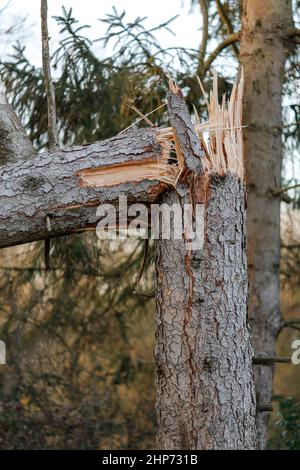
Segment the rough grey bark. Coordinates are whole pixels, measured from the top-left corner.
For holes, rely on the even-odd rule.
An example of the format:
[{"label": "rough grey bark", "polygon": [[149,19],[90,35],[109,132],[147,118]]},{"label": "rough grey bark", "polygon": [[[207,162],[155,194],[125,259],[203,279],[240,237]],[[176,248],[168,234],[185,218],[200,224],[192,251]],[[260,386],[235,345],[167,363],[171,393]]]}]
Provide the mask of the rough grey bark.
[{"label": "rough grey bark", "polygon": [[[200,148],[199,139],[196,133],[186,106],[185,106],[183,98],[176,94],[168,91],[167,97],[170,122],[172,126],[175,139],[177,158],[182,160],[183,173],[181,175],[183,179],[191,172],[198,175],[202,175],[204,173],[203,164],[203,153]],[[183,122],[185,126],[181,126]]]},{"label": "rough grey bark", "polygon": [[[172,178],[181,169],[181,178],[175,190],[163,194],[163,202],[205,204],[205,242],[203,250],[190,252],[183,240],[162,240],[158,241],[157,272],[157,339],[156,352],[158,397],[157,401],[158,431],[158,447],[165,449],[255,449],[255,402],[252,377],[252,353],[246,317],[247,283],[244,223],[245,216],[243,183],[234,175],[203,175],[202,155],[194,129],[182,98],[168,94],[170,118],[174,133],[178,165],[168,161],[170,143],[164,132],[154,129],[139,131],[83,146],[37,155],[27,152],[28,141],[23,143],[27,159],[19,159],[17,149],[12,152],[15,161],[6,160],[6,164],[0,167],[0,247],[8,246],[81,230],[96,224],[96,205],[106,202],[117,203],[120,195],[126,195],[130,202],[154,202],[166,188],[166,183],[148,178],[155,166],[154,174],[172,182]],[[18,148],[21,156],[22,150],[21,144]]]},{"label": "rough grey bark", "polygon": [[[147,180],[136,182],[131,182],[109,187],[92,187],[84,185],[80,172],[86,169],[90,170],[117,164],[155,162],[162,156],[163,149],[158,142],[156,130],[150,129],[121,135],[104,141],[57,151],[51,153],[35,155],[10,163],[5,153],[6,165],[0,166],[0,247],[10,246],[54,236],[83,230],[89,227],[94,227],[97,221],[96,208],[100,203],[109,202],[117,202],[120,195],[126,195],[129,201],[136,202],[151,202],[157,198],[158,194],[166,188],[165,184],[156,180]],[[23,147],[23,142],[19,144],[21,137],[16,142],[17,150],[27,152],[27,146]]]},{"label": "rough grey bark", "polygon": [[[240,56],[245,75],[244,114],[243,123],[248,126],[245,130],[246,173],[248,188],[248,230],[249,248],[248,253],[250,285],[249,314],[255,355],[274,356],[276,339],[281,325],[279,294],[280,234],[280,199],[273,195],[275,189],[281,186],[282,143],[281,137],[282,119],[282,91],[284,76],[284,66],[288,51],[288,44],[285,40],[292,23],[292,5],[290,0],[245,0],[243,8],[243,23]],[[256,390],[258,405],[272,402],[272,391],[273,369],[255,365]],[[259,444],[262,449],[266,447],[266,427],[269,413],[263,412],[258,415]]]},{"label": "rough grey bark", "polygon": [[[168,104],[170,119],[186,162],[186,171],[181,182],[180,191],[164,193],[161,198],[161,203],[169,204],[205,204],[205,214],[203,222],[205,229],[205,241],[203,250],[188,251],[185,240],[160,240],[157,244],[156,269],[156,302],[157,306],[155,355],[157,374],[157,446],[162,449],[256,449],[255,400],[252,372],[252,351],[247,321],[247,279],[244,195],[243,184],[237,177],[229,174],[222,176],[215,174],[201,176],[202,170],[200,152],[195,149],[195,135],[183,99],[169,95]],[[199,171],[198,176],[193,172],[188,173],[188,168]]]},{"label": "rough grey bark", "polygon": [[[208,181],[200,180],[194,191],[194,199],[206,204],[205,217],[205,242],[203,251],[186,252],[184,240],[160,240],[157,244],[156,270],[157,276],[156,296],[157,310],[156,348],[155,352],[157,368],[157,419],[158,423],[157,444],[160,449],[252,449],[256,448],[255,401],[252,372],[252,352],[247,322],[247,282],[244,193],[242,183],[234,176],[228,174],[222,177],[215,175],[210,176]],[[162,202],[169,204],[180,201],[180,196],[172,191],[162,195]]]},{"label": "rough grey bark", "polygon": [[4,90],[0,89],[0,168],[5,165],[13,161],[20,159],[25,159],[34,153],[34,149],[19,120],[12,108],[6,100]]}]

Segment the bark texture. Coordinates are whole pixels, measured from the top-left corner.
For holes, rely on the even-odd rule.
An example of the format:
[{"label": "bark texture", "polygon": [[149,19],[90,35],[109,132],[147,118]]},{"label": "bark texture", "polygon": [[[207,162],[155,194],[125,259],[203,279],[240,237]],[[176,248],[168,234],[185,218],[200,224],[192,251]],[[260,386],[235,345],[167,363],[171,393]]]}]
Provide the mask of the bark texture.
[{"label": "bark texture", "polygon": [[[187,252],[184,240],[160,240],[157,244],[156,270],[157,274],[156,300],[157,306],[156,354],[157,374],[157,419],[158,423],[157,444],[160,449],[252,449],[256,448],[255,401],[252,372],[252,352],[247,322],[247,280],[244,195],[242,183],[234,176],[227,174],[223,176],[198,177],[193,190],[193,198],[195,202],[206,204],[205,217],[205,242],[203,251]],[[167,204],[189,202],[190,194],[182,197],[172,191],[162,195],[162,201]]]},{"label": "bark texture", "polygon": [[[281,322],[279,296],[280,232],[280,199],[273,195],[275,189],[281,186],[282,144],[281,135],[282,119],[282,90],[284,78],[284,66],[288,50],[286,40],[288,30],[292,24],[292,11],[291,0],[244,0],[243,23],[240,55],[245,74],[244,117],[243,122],[247,127],[245,131],[246,174],[248,186],[248,233],[249,247],[248,254],[250,285],[249,313],[255,355],[275,356],[275,341],[280,330]],[[258,405],[271,402],[272,392],[273,369],[255,365],[256,390]],[[258,427],[260,448],[266,448],[266,427],[269,413],[258,414]]]},{"label": "bark texture", "polygon": [[47,100],[48,122],[48,139],[49,147],[52,151],[59,147],[58,144],[56,114],[55,91],[51,75],[51,65],[49,45],[49,37],[47,20],[48,12],[48,7],[47,0],[41,0],[41,22],[42,44],[42,55],[43,71]]},{"label": "bark texture", "polygon": [[[5,164],[0,167],[0,247],[8,246],[81,230],[96,226],[96,206],[104,202],[118,203],[120,194],[128,197],[129,202],[154,202],[162,192],[162,203],[201,204],[205,206],[205,215],[201,223],[205,225],[205,241],[203,249],[191,251],[185,240],[158,240],[156,266],[157,274],[157,331],[156,335],[158,447],[162,449],[254,449],[256,445],[255,412],[255,399],[252,376],[252,352],[247,322],[247,279],[245,235],[245,213],[243,184],[238,177],[228,173],[222,176],[205,173],[199,141],[179,90],[174,86],[176,96],[168,94],[168,107],[173,131],[153,129],[139,131],[83,146],[37,155],[30,151],[25,134],[18,133],[19,144],[11,150],[12,158],[6,158]],[[176,147],[177,162],[170,158],[173,139]],[[165,192],[168,184],[176,184],[176,190]],[[23,151],[27,158],[17,158]]]},{"label": "bark texture", "polygon": [[[160,158],[164,158],[165,149],[159,143],[157,130],[149,129],[122,135],[103,141],[44,154],[34,155],[10,163],[10,157],[4,154],[5,165],[0,166],[0,248],[82,230],[96,225],[96,207],[102,202],[118,202],[119,195],[126,195],[131,202],[153,202],[166,187],[161,181],[148,179],[146,174],[142,182],[140,177],[135,181],[110,186],[108,181],[103,187],[97,187],[97,182],[90,183],[83,176],[105,168],[116,168],[129,162],[134,172],[134,164],[138,169],[146,164],[145,173],[149,164],[155,165]],[[13,142],[13,134],[10,135],[14,152],[17,150],[27,156],[28,146],[27,141],[22,142],[22,134],[18,133],[17,140]]]},{"label": "bark texture", "polygon": [[0,168],[7,164],[19,159],[25,159],[34,153],[34,149],[19,120],[12,108],[6,100],[4,89],[0,89]]}]

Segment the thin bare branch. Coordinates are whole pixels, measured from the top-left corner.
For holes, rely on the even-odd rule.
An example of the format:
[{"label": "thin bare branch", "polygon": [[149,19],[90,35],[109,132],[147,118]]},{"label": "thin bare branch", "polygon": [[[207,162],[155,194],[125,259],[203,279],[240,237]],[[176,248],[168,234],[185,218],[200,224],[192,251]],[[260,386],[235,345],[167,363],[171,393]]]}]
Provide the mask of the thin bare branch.
[{"label": "thin bare branch", "polygon": [[203,22],[202,35],[202,39],[199,54],[199,60],[197,73],[201,76],[202,76],[202,72],[204,65],[205,58],[206,54],[208,38],[208,11],[207,4],[206,0],[198,0],[202,16]]},{"label": "thin bare branch", "polygon": [[[216,0],[217,9],[220,17],[223,23],[227,28],[227,32],[229,35],[234,34],[234,31],[232,23],[221,1],[222,0]],[[239,57],[239,50],[236,44],[237,43],[232,43],[232,48],[237,58]]]},{"label": "thin bare branch", "polygon": [[145,119],[145,117],[147,117],[155,112],[160,109],[166,106],[166,103],[163,103],[163,104],[159,106],[153,110],[148,113],[144,115],[140,118],[134,121],[132,124],[121,131],[119,132],[119,136],[120,135],[126,132],[131,128],[136,125],[141,121]]},{"label": "thin bare branch", "polygon": [[30,156],[35,154],[32,144],[23,127],[19,119],[11,106],[6,99],[6,95],[5,84],[0,81],[0,131],[1,139],[0,152],[0,166],[18,160],[20,161]]},{"label": "thin bare branch", "polygon": [[48,9],[47,0],[41,0],[41,22],[42,44],[42,55],[43,69],[44,79],[47,97],[48,121],[48,141],[50,150],[54,150],[58,148],[57,126],[56,113],[55,92],[53,83],[51,75],[50,56],[49,47],[49,38],[47,20],[47,13]]},{"label": "thin bare branch", "polygon": [[137,107],[132,104],[128,104],[127,106],[135,112],[151,127],[155,127],[155,126],[149,118],[140,111]]},{"label": "thin bare branch", "polygon": [[300,37],[300,29],[296,28],[293,28],[288,30],[288,36],[289,38]]},{"label": "thin bare branch", "polygon": [[272,404],[262,404],[257,406],[257,412],[272,412],[273,410]]},{"label": "thin bare branch", "polygon": [[205,75],[205,74],[208,70],[214,61],[223,50],[229,46],[239,41],[241,32],[239,31],[236,33],[234,33],[228,36],[224,41],[220,43],[210,55],[206,61],[204,65],[202,74]]},{"label": "thin bare branch", "polygon": [[300,320],[299,318],[295,318],[297,319],[285,320],[282,327],[285,328],[289,328],[294,329],[298,331],[300,331]]}]

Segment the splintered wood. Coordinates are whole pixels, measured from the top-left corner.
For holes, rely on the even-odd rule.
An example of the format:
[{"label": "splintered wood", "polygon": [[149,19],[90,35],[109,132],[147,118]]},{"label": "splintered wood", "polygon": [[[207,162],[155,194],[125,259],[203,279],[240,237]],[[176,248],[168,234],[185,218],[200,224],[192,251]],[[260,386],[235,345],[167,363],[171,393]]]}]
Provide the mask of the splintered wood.
[{"label": "splintered wood", "polygon": [[[229,101],[224,94],[220,105],[218,97],[218,80],[216,72],[213,78],[213,88],[208,97],[199,79],[199,85],[206,102],[209,120],[201,123],[196,109],[194,106],[195,118],[195,130],[199,138],[201,147],[204,152],[203,166],[206,172],[222,174],[229,172],[243,179],[243,147],[242,124],[242,109],[244,78],[242,73],[239,82],[234,84]],[[126,182],[139,182],[147,179],[160,181],[175,187],[185,167],[184,159],[178,142],[172,128],[157,128],[157,142],[160,150],[155,158],[136,161],[123,162],[97,168],[83,170],[79,172],[83,185],[95,187],[105,187],[117,185]],[[171,91],[178,94],[179,87],[170,80],[169,84]],[[148,121],[147,116],[141,115],[147,121]]]},{"label": "splintered wood", "polygon": [[217,74],[214,72],[213,83],[213,88],[208,98],[198,77],[199,86],[205,98],[208,111],[209,121],[204,123],[197,122],[195,128],[199,136],[206,158],[205,166],[207,170],[211,172],[224,173],[227,171],[238,176],[243,179],[243,146],[242,123],[242,108],[243,100],[244,80],[243,69],[239,82],[234,84],[229,101],[227,103],[225,93],[223,96],[221,105],[219,104],[218,95],[218,81]]},{"label": "splintered wood", "polygon": [[172,151],[175,150],[170,136],[165,134],[164,132],[158,131],[157,136],[157,154],[152,158],[143,159],[136,161],[128,161],[120,163],[102,166],[98,168],[91,168],[77,172],[81,179],[81,184],[85,186],[102,187],[107,187],[117,185],[126,182],[138,182],[146,179],[151,180],[157,180],[173,186],[176,184],[178,173],[178,164],[176,159],[172,160]]}]

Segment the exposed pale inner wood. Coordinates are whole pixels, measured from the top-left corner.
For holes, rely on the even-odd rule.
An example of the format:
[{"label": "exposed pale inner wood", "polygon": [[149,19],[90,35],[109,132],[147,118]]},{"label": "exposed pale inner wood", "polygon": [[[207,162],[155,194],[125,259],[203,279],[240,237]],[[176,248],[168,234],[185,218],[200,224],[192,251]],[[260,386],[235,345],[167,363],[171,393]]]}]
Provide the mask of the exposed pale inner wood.
[{"label": "exposed pale inner wood", "polygon": [[143,180],[146,178],[150,180],[160,180],[169,183],[173,183],[178,172],[178,165],[170,165],[166,159],[159,160],[157,157],[157,160],[143,160],[136,162],[129,162],[97,168],[84,170],[78,173],[81,179],[81,186],[107,187],[117,185],[126,182],[138,182]]}]

